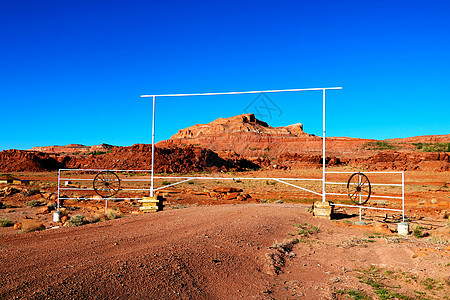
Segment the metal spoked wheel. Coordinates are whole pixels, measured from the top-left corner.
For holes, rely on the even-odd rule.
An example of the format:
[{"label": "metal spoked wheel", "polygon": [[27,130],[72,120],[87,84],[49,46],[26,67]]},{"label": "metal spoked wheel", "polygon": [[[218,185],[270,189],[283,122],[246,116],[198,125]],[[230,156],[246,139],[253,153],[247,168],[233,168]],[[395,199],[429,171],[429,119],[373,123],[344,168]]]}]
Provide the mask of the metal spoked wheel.
[{"label": "metal spoked wheel", "polygon": [[93,181],[93,187],[95,192],[103,198],[107,198],[111,197],[115,195],[119,192],[120,188],[120,180],[117,174],[113,172],[109,171],[100,171],[95,177]]},{"label": "metal spoked wheel", "polygon": [[371,193],[371,186],[370,182],[368,178],[365,174],[357,172],[351,175],[348,181],[347,185],[347,189],[348,195],[352,201],[356,204],[365,204],[369,200]]}]

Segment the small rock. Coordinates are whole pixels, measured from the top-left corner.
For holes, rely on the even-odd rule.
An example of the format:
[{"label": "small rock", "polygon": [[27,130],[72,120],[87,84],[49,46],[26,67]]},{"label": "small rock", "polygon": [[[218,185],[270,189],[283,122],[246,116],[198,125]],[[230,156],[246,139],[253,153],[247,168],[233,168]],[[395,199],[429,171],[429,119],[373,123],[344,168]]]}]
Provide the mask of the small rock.
[{"label": "small rock", "polygon": [[22,230],[25,232],[30,232],[45,229],[45,227],[42,223],[37,220],[32,219],[22,220]]},{"label": "small rock", "polygon": [[22,228],[22,224],[20,223],[15,223],[14,226],[15,231],[16,230],[20,230]]},{"label": "small rock", "polygon": [[51,194],[51,197],[50,195],[49,200],[56,201],[58,198],[59,197],[55,194]]},{"label": "small rock", "polygon": [[64,224],[67,222],[68,218],[68,216],[67,215],[63,215],[65,216],[61,217],[60,221]]},{"label": "small rock", "polygon": [[432,204],[436,204],[437,202],[438,201],[434,198],[432,198],[431,201]]},{"label": "small rock", "polygon": [[36,215],[41,214],[47,214],[51,211],[50,210],[48,206],[41,206],[43,207],[39,207],[36,211],[35,213]]},{"label": "small rock", "polygon": [[336,283],[340,281],[340,278],[338,277],[333,277],[328,280],[332,283]]},{"label": "small rock", "polygon": [[43,193],[42,196],[44,198],[48,200],[49,200],[52,195],[52,193]]},{"label": "small rock", "polygon": [[67,208],[63,207],[60,207],[60,211],[62,215],[67,215],[68,213]]},{"label": "small rock", "polygon": [[56,209],[57,205],[56,202],[49,202],[47,205],[47,206],[49,209],[51,211],[55,209]]},{"label": "small rock", "polygon": [[239,194],[238,192],[228,192],[226,196],[226,200],[236,199]]},{"label": "small rock", "polygon": [[217,187],[213,189],[214,192],[221,193],[227,193],[242,192],[242,189],[235,188],[231,187]]},{"label": "small rock", "polygon": [[19,192],[19,190],[15,188],[11,187],[5,187],[3,190],[5,196],[8,196]]}]

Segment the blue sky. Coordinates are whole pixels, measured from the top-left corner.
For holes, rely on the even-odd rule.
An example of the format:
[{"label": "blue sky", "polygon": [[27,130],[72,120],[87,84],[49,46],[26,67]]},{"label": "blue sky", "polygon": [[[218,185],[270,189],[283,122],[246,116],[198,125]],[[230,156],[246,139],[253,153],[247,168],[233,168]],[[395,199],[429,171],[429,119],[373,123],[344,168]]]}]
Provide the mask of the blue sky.
[{"label": "blue sky", "polygon": [[[23,1],[5,0],[0,2],[0,95],[3,129],[0,135],[0,149],[28,149],[34,146],[59,145],[78,143],[89,145],[104,143],[123,146],[151,142],[151,100],[138,97],[142,94],[215,92],[341,86],[344,90],[327,92],[327,135],[382,139],[433,134],[450,134],[450,90],[450,1],[314,1],[44,1]],[[251,111],[256,95],[239,96],[168,98],[157,99],[156,141],[167,139],[181,128]],[[303,93],[269,94],[271,107],[278,110],[270,116],[260,111],[256,114],[274,127],[302,122],[306,132],[322,135],[322,108],[320,91]],[[255,109],[264,105],[256,103]]]}]

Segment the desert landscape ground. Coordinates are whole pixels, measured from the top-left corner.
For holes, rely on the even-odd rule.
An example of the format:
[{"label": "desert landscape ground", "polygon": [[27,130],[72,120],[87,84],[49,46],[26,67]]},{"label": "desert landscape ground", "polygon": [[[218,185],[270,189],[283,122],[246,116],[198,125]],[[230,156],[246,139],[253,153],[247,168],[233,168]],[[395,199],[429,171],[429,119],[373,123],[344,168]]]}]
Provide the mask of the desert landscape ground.
[{"label": "desert landscape ground", "polygon": [[[366,172],[373,183],[401,183],[401,174],[370,174],[371,170],[404,172],[406,219],[412,232],[407,236],[397,235],[397,224],[403,220],[400,212],[363,209],[360,224],[358,209],[337,207],[333,220],[320,219],[313,216],[311,207],[320,197],[269,178],[297,178],[322,179],[321,138],[304,132],[302,124],[273,128],[250,113],[182,129],[170,139],[157,144],[155,170],[161,176],[215,177],[215,180],[189,180],[176,186],[164,187],[176,183],[176,178],[157,178],[158,195],[165,199],[163,211],[144,215],[136,198],[145,195],[124,191],[119,192],[121,199],[108,201],[108,209],[105,213],[105,200],[90,191],[69,189],[92,187],[92,181],[79,181],[77,176],[94,176],[93,172],[69,173],[75,180],[60,183],[65,190],[60,191],[62,217],[60,222],[52,222],[58,196],[58,168],[109,169],[148,169],[151,164],[151,145],[138,144],[130,147],[117,147],[104,144],[92,147],[80,145],[39,147],[28,150],[7,150],[0,153],[0,216],[1,298],[64,299],[84,298],[221,299],[450,299],[450,158],[450,135],[415,137],[382,141],[333,136],[327,140],[326,170],[340,172]],[[117,172],[122,180],[140,179],[134,183],[123,181],[128,187],[149,188],[149,173]],[[402,209],[401,199],[374,198],[367,203],[372,207]],[[373,186],[373,196],[402,194],[399,187]],[[322,181],[289,182],[321,193]],[[346,181],[349,174],[327,174],[327,181]],[[351,204],[347,196],[330,197],[330,202]],[[327,192],[346,193],[345,186],[327,186]],[[246,180],[255,177],[267,179]]]}]

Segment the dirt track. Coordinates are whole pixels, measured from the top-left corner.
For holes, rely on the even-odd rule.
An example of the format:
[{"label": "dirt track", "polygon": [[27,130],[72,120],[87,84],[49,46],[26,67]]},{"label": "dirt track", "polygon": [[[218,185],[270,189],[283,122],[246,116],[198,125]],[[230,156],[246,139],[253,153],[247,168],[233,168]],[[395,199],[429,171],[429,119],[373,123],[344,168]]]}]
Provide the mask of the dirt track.
[{"label": "dirt track", "polygon": [[[347,299],[343,291],[356,290],[374,294],[369,286],[360,282],[355,276],[362,275],[354,269],[367,270],[374,267],[381,269],[402,270],[406,274],[413,274],[417,280],[407,283],[396,277],[395,283],[403,286],[396,291],[411,295],[416,291],[424,290],[419,282],[428,277],[434,278],[448,290],[448,246],[426,246],[422,243],[390,236],[375,238],[368,242],[367,235],[359,229],[339,226],[330,221],[313,218],[305,209],[305,205],[249,204],[194,207],[124,218],[111,221],[77,227],[55,229],[32,233],[0,237],[1,261],[0,298],[5,299],[19,298],[52,299],[98,298],[105,299],[117,298],[188,299],[332,299]],[[293,247],[292,252],[270,249],[275,240],[279,242],[294,236],[300,240]],[[297,229],[292,225],[303,223],[319,228],[319,232],[306,236],[297,235]],[[425,246],[434,250],[424,255],[417,255]],[[282,272],[277,276],[271,263],[279,266]],[[436,295],[444,295],[441,286]]]}]

